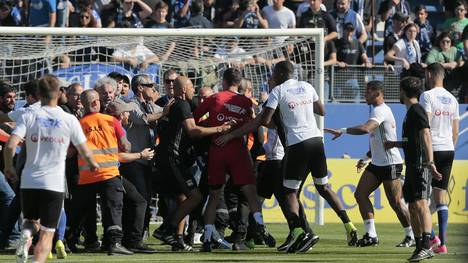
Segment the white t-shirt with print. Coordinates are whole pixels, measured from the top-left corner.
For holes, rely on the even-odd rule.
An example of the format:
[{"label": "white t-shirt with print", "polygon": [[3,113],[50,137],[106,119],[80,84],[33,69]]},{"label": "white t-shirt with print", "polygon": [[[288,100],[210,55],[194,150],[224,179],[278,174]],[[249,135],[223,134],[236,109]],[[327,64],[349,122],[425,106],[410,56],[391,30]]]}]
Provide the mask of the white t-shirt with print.
[{"label": "white t-shirt with print", "polygon": [[275,109],[279,107],[281,119],[286,134],[287,146],[293,145],[314,137],[323,137],[322,133],[318,128],[315,117],[314,110],[314,102],[318,101],[319,97],[312,85],[306,82],[291,79],[272,89],[265,107]]},{"label": "white t-shirt with print", "polygon": [[26,112],[17,120],[16,127],[12,133],[24,139],[26,145],[27,155],[26,163],[22,173],[21,184],[20,189],[40,189],[59,192],[65,192],[65,161],[70,141],[74,145],[78,145],[86,142],[86,138],[76,117],[63,111],[59,106],[54,107],[43,106],[36,110]]},{"label": "white t-shirt with print", "polygon": [[385,150],[384,145],[384,141],[397,141],[397,137],[396,124],[394,116],[389,106],[384,103],[377,106],[372,107],[370,119],[376,121],[379,125],[374,131],[370,133],[370,143],[372,158],[372,164],[379,166],[386,166],[395,164],[399,164],[403,163],[399,150],[396,148],[392,148],[388,150]]},{"label": "white t-shirt with print", "polygon": [[459,105],[455,97],[443,87],[436,87],[421,94],[420,99],[420,103],[427,113],[431,113],[432,117],[430,121],[430,126],[432,138],[433,151],[454,151],[452,128],[452,121],[459,119]]}]

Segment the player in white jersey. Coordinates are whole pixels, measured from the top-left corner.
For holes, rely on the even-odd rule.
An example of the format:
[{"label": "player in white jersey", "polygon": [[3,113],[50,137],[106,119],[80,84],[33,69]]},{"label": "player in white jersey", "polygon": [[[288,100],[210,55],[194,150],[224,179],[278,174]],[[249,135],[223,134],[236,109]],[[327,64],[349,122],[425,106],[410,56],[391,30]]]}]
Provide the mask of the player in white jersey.
[{"label": "player in white jersey", "polygon": [[278,128],[285,132],[285,156],[283,160],[283,186],[287,206],[286,216],[291,229],[290,235],[291,237],[287,252],[305,252],[318,242],[318,236],[311,231],[307,231],[300,217],[300,203],[298,199],[300,188],[310,171],[313,178],[314,184],[319,194],[326,200],[343,222],[348,236],[348,244],[354,245],[357,240],[357,234],[356,229],[350,220],[338,196],[328,186],[327,166],[322,133],[318,127],[315,118],[315,114],[324,116],[324,108],[315,90],[309,83],[295,80],[293,76],[294,70],[293,64],[288,61],[281,61],[275,65],[272,78],[277,86],[271,90],[269,97],[262,112],[252,121],[231,133],[217,139],[216,144],[223,144],[231,139],[245,134],[261,125],[268,126],[273,123],[273,115],[279,109],[279,121],[282,127]]},{"label": "player in white jersey", "polygon": [[434,231],[432,231],[431,244],[435,253],[447,253],[447,248],[445,244],[447,223],[448,223],[447,189],[454,157],[454,150],[458,139],[459,121],[459,105],[455,97],[443,87],[445,70],[441,64],[437,63],[433,63],[426,68],[426,83],[429,90],[425,91],[420,97],[420,103],[427,113],[431,131],[434,156],[434,161],[437,169],[442,175],[442,180],[432,180],[433,196],[438,214],[439,236],[435,236]]},{"label": "player in white jersey", "polygon": [[374,246],[379,243],[374,222],[374,210],[372,204],[369,199],[369,195],[377,189],[382,183],[388,200],[405,231],[405,237],[402,242],[397,245],[397,247],[409,247],[415,245],[414,235],[410,223],[410,217],[409,212],[402,199],[402,187],[400,179],[403,166],[403,162],[398,149],[394,148],[386,150],[384,147],[384,141],[397,141],[396,128],[396,123],[392,112],[389,106],[385,104],[384,97],[384,84],[380,81],[372,81],[367,83],[365,97],[367,104],[372,105],[372,109],[369,120],[364,124],[352,127],[339,129],[324,129],[324,131],[334,135],[333,141],[343,134],[360,135],[369,134],[370,140],[370,151],[362,158],[358,162],[356,166],[359,172],[370,161],[361,177],[354,195],[358,204],[361,215],[363,219],[366,230],[366,234],[357,243],[358,246]]},{"label": "player in white jersey", "polygon": [[4,149],[5,169],[5,175],[12,181],[18,180],[13,163],[13,155],[18,144],[22,141],[26,144],[27,154],[26,164],[22,173],[20,186],[22,198],[21,202],[22,212],[24,217],[22,234],[16,252],[17,262],[26,262],[33,235],[41,230],[39,240],[35,248],[34,262],[45,262],[51,250],[53,237],[63,205],[65,186],[65,159],[70,142],[74,144],[78,151],[87,161],[91,167],[98,168],[91,156],[91,152],[86,146],[86,139],[78,122],[74,116],[66,113],[57,105],[59,96],[59,81],[54,75],[46,75],[39,81],[39,89],[42,107],[34,111],[27,111],[17,120],[16,127]]}]

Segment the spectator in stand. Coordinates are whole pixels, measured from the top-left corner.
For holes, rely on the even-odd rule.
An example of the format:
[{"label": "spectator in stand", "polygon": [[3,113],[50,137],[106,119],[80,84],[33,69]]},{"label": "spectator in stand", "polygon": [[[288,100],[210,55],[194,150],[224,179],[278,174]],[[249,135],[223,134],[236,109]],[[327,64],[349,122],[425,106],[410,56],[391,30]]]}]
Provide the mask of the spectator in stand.
[{"label": "spectator in stand", "polygon": [[[391,50],[393,46],[400,38],[403,29],[406,25],[409,17],[400,12],[398,12],[393,15],[392,20],[392,33],[384,38],[383,49],[385,54],[390,50]],[[386,63],[387,61],[383,62]]]},{"label": "spectator in stand", "polygon": [[336,3],[336,9],[331,12],[331,15],[335,18],[338,38],[344,37],[344,24],[351,23],[355,29],[355,33],[352,37],[358,39],[361,44],[365,45],[368,37],[364,24],[360,15],[350,8],[350,0],[337,0]]},{"label": "spectator in stand", "polygon": [[79,13],[79,27],[86,27],[95,28],[99,27],[97,22],[95,16],[92,15],[92,10],[88,9],[81,9]]},{"label": "spectator in stand", "polygon": [[[337,57],[337,61],[336,63],[339,68],[345,68],[351,65],[362,65],[368,68],[372,67],[372,65],[368,58],[363,44],[353,37],[355,33],[355,29],[353,23],[346,23],[343,28],[344,34],[342,38],[336,40]],[[354,98],[356,102],[359,102],[361,98],[360,91],[359,82],[356,75],[351,77],[346,73],[346,86],[342,87],[339,93],[346,98]],[[355,75],[356,70],[352,70],[351,73]]]},{"label": "spectator in stand", "polygon": [[437,38],[434,44],[434,48],[430,51],[426,59],[426,64],[428,65],[437,62],[441,64],[445,70],[444,88],[451,91],[459,87],[463,79],[463,74],[460,70],[464,64],[462,54],[454,45],[454,43],[450,36],[450,32],[442,32]]},{"label": "spectator in stand", "polygon": [[219,12],[217,20],[218,27],[227,28],[233,28],[234,26],[234,21],[240,16],[240,12],[239,8],[240,8],[239,0],[233,0],[229,2],[231,3],[226,3],[226,7],[221,8],[220,14]]},{"label": "spectator in stand", "polygon": [[[284,0],[273,0],[273,4],[265,7],[262,10],[263,17],[268,21],[268,27],[271,28],[281,28],[279,29],[296,28],[296,21],[295,16],[293,11],[283,6]],[[274,40],[277,43],[282,43],[288,37],[275,37]]]},{"label": "spectator in stand", "polygon": [[190,7],[192,0],[175,0],[174,7],[174,23],[173,23],[175,28],[187,27],[188,26],[188,22],[191,16],[190,9]]},{"label": "spectator in stand", "polygon": [[420,45],[423,60],[425,60],[428,53],[432,48],[432,43],[435,37],[435,30],[427,19],[428,15],[427,11],[426,6],[420,5],[415,8],[415,13],[417,17],[414,22],[416,24],[419,26],[419,31],[417,36],[417,40]]},{"label": "spectator in stand", "polygon": [[[404,77],[409,75],[419,77],[423,77],[424,72],[421,72],[421,68],[425,68],[425,64],[421,63],[421,53],[419,45],[416,39],[418,29],[417,25],[413,23],[409,23],[403,30],[402,38],[393,45],[392,49],[388,51],[385,55],[385,61],[394,61],[395,65],[403,67],[403,72],[398,69],[397,70],[398,73],[404,73]],[[422,75],[419,75],[420,72]]]},{"label": "spectator in stand", "polygon": [[[116,19],[116,27],[125,28],[143,28],[142,20],[151,15],[152,11],[151,7],[150,7],[142,0],[124,0],[122,10],[119,10]],[[133,11],[135,3],[137,4],[141,11],[137,12]]]},{"label": "spectator in stand", "polygon": [[213,26],[212,22],[205,17],[203,15],[203,10],[204,6],[203,4],[203,0],[193,0],[193,1],[190,7],[191,15],[190,20],[189,18],[188,24],[190,27],[199,28],[213,28]]},{"label": "spectator in stand", "polygon": [[454,16],[454,11],[456,7],[456,1],[452,0],[442,0],[443,4],[443,6],[445,13],[445,18],[450,18]]},{"label": "spectator in stand", "polygon": [[262,11],[267,21],[270,28],[281,28],[279,29],[296,28],[295,16],[293,11],[283,6],[284,0],[273,0],[273,4],[268,6],[264,7]]},{"label": "spectator in stand", "polygon": [[216,12],[215,4],[216,0],[204,0],[203,3],[204,3],[204,7],[203,16],[205,16],[209,21],[214,22],[215,18]]},{"label": "spectator in stand", "polygon": [[396,12],[400,12],[406,16],[409,16],[411,12],[410,6],[407,0],[386,0],[382,2],[381,3],[378,12],[380,16],[381,21],[385,21],[384,32],[384,37],[385,37],[392,34],[393,30],[392,24],[393,22],[393,16]]},{"label": "spectator in stand", "polygon": [[314,0],[309,2],[310,4],[309,9],[301,14],[301,18],[299,22],[298,27],[303,28],[324,28],[324,39],[326,42],[334,39],[338,36],[336,28],[336,22],[334,18],[330,14],[326,12],[321,9],[322,0]]},{"label": "spectator in stand", "polygon": [[[94,8],[94,0],[79,0],[78,3],[78,7],[75,11],[76,14],[80,14],[82,10],[88,10],[92,15],[95,21],[96,25],[95,27],[101,28],[102,26],[101,18],[99,14]],[[70,26],[77,26],[76,24],[80,22],[81,21],[79,17],[77,19],[76,15],[72,15],[70,18]]]},{"label": "spectator in stand", "polygon": [[10,1],[4,1],[0,2],[0,26],[20,26],[21,21],[14,15],[14,4]]},{"label": "spectator in stand", "polygon": [[[316,0],[305,0],[297,7],[296,12],[296,20],[298,25],[299,23],[299,22],[303,13],[307,11],[310,7],[312,5],[313,5]],[[321,10],[326,12],[327,10],[326,6],[322,3],[321,2],[320,7]]]},{"label": "spectator in stand", "polygon": [[362,65],[368,67],[372,67],[372,65],[368,58],[364,47],[362,43],[353,37],[353,35],[355,32],[355,26],[351,23],[346,23],[344,26],[344,34],[342,38],[336,40],[337,58],[336,64],[341,68],[345,68],[349,65],[358,65],[362,63]]},{"label": "spectator in stand", "polygon": [[167,14],[168,16],[169,7],[165,2],[161,1],[155,4],[153,11],[149,17],[147,19],[144,24],[145,29],[146,28],[170,28],[174,27],[166,20]]},{"label": "spectator in stand", "polygon": [[123,3],[122,1],[112,0],[97,0],[94,6],[97,11],[100,15],[102,19],[102,26],[104,27],[108,27],[112,28],[116,26],[115,22],[118,11],[121,7]]},{"label": "spectator in stand", "polygon": [[68,1],[69,0],[57,0],[57,12],[56,23],[56,27],[68,27],[69,18],[70,8],[69,10],[70,5]]},{"label": "spectator in stand", "polygon": [[[464,72],[468,72],[468,26],[465,26],[462,36],[464,47],[464,57],[463,55],[464,62],[464,66],[463,68]],[[459,95],[460,102],[464,103],[468,103],[468,74],[463,74],[463,85]]]},{"label": "spectator in stand", "polygon": [[370,18],[371,14],[372,4],[372,0],[351,0],[351,8],[360,15],[363,20]]},{"label": "spectator in stand", "polygon": [[38,27],[55,27],[56,21],[56,9],[57,5],[56,0],[31,0],[29,6],[29,26]]},{"label": "spectator in stand", "polygon": [[264,19],[257,4],[255,0],[242,0],[239,5],[239,10],[240,14],[234,21],[234,28],[246,28],[250,29],[261,28],[268,28],[268,20]]},{"label": "spectator in stand", "polygon": [[462,33],[464,29],[468,24],[468,18],[466,18],[467,10],[467,6],[466,2],[462,0],[458,0],[455,5],[454,13],[455,17],[446,20],[442,26],[442,30],[449,31],[453,40],[455,45],[460,51],[463,50]]}]

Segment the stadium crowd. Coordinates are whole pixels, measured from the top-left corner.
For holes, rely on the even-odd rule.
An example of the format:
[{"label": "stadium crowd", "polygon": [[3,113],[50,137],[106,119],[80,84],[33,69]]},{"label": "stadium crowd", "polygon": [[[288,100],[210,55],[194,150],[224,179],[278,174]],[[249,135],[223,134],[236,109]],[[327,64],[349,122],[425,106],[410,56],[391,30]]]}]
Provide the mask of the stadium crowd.
[{"label": "stadium crowd", "polygon": [[[183,27],[208,28],[324,28],[326,44],[325,55],[325,66],[336,66],[337,70],[352,66],[372,67],[376,54],[368,54],[374,45],[379,49],[378,23],[385,23],[382,36],[384,56],[383,64],[391,69],[395,64],[397,74],[422,76],[422,70],[426,65],[436,61],[442,63],[447,72],[446,87],[458,97],[460,102],[466,102],[467,78],[467,47],[463,40],[467,38],[467,5],[464,0],[450,1],[440,1],[439,5],[443,7],[445,18],[430,21],[434,11],[429,11],[425,5],[410,6],[410,2],[406,0],[261,0],[228,0],[224,1],[206,0],[136,0],[36,0],[32,1],[12,0],[1,0],[0,5],[0,26],[94,27],[141,28],[179,28]],[[173,44],[169,45],[167,53],[159,57],[153,55],[143,61],[131,56],[127,57],[116,51],[113,56],[114,60],[124,62],[132,67],[145,68],[152,63],[167,60],[174,48]],[[352,94],[357,94],[357,80],[347,82]],[[70,63],[69,58],[63,57],[61,63],[66,66]],[[236,46],[230,53],[234,53],[240,48]],[[372,10],[372,1],[376,7]]]},{"label": "stadium crowd", "polygon": [[[319,241],[308,222],[298,195],[309,172],[319,193],[330,205],[344,225],[347,246],[372,246],[379,243],[368,196],[381,184],[388,188],[387,197],[403,228],[404,238],[398,247],[416,247],[409,261],[419,261],[433,256],[433,252],[446,253],[447,204],[445,197],[458,130],[458,101],[448,92],[467,85],[465,73],[468,47],[466,5],[465,1],[456,1],[452,15],[441,27],[449,30],[436,36],[427,20],[427,10],[421,6],[416,7],[417,19],[410,23],[411,10],[407,1],[390,0],[382,2],[380,10],[385,27],[386,64],[402,65],[400,99],[409,109],[403,135],[407,141],[397,142],[395,120],[389,107],[385,105],[383,84],[377,80],[366,83],[365,101],[374,108],[368,123],[354,127],[325,130],[337,136],[371,134],[371,151],[358,162],[358,169],[368,164],[355,196],[365,225],[365,234],[360,238],[341,201],[328,186],[326,157],[323,146],[323,135],[317,126],[314,114],[325,116],[324,107],[310,83],[294,80],[294,65],[288,61],[276,62],[269,84],[269,94],[264,92],[254,99],[251,80],[245,79],[238,68],[225,69],[221,80],[222,90],[216,93],[209,87],[195,87],[191,80],[172,68],[163,73],[164,96],[160,94],[152,78],[141,73],[132,78],[113,72],[95,82],[93,89],[84,90],[80,83],[65,84],[51,74],[25,84],[26,107],[16,108],[16,91],[8,81],[0,81],[0,126],[4,140],[0,178],[1,207],[0,220],[0,249],[16,247],[17,262],[27,262],[28,250],[34,248],[34,262],[44,262],[52,249],[61,259],[71,252],[106,251],[109,255],[157,252],[143,241],[149,236],[150,204],[152,197],[158,196],[158,215],[163,218],[163,224],[151,234],[171,247],[173,251],[190,251],[195,243],[202,244],[202,253],[217,249],[247,250],[259,245],[276,246],[276,241],[264,224],[261,209],[262,200],[275,196],[287,221],[290,232],[285,242],[277,247],[280,252],[306,252]],[[37,7],[51,6],[40,0],[27,3],[2,2],[2,25],[125,27],[150,27],[161,28],[185,26],[255,28],[324,27],[326,36],[326,64],[372,66],[364,47],[371,31],[366,7],[369,1],[352,1],[361,4],[354,12],[348,0],[338,0],[334,11],[327,13],[321,0],[312,0],[300,4],[293,1],[241,1],[227,5],[224,1],[186,1],[158,2],[152,8],[141,0],[121,2],[60,1],[56,8],[33,10]],[[432,231],[428,201],[432,174],[439,220],[439,237]],[[406,170],[405,187],[400,184],[403,159],[393,147],[404,147]],[[96,223],[97,194],[102,214],[103,236],[99,238]],[[428,89],[421,97],[421,106],[416,102],[424,88],[423,78]],[[442,105],[437,104],[437,96],[445,96]],[[408,209],[401,201],[401,195],[410,204]],[[231,236],[224,236],[227,228],[232,230]],[[287,2],[296,12],[282,5]],[[442,115],[437,107],[445,107]]]}]

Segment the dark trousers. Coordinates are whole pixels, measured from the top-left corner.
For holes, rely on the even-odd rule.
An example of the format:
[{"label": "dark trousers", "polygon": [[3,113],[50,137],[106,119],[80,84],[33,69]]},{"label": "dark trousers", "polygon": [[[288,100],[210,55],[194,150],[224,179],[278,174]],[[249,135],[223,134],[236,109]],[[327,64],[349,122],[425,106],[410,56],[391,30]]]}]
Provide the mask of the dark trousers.
[{"label": "dark trousers", "polygon": [[151,166],[142,164],[138,162],[134,161],[129,163],[122,164],[119,168],[120,174],[126,178],[127,180],[131,182],[141,196],[146,200],[147,204],[145,215],[145,225],[144,223],[145,228],[149,228],[149,223],[151,216],[150,209],[149,205],[151,201],[151,185],[152,187],[151,178],[152,171]]},{"label": "dark trousers", "polygon": [[229,180],[226,185],[224,192],[227,208],[229,212],[229,224],[233,232],[237,233],[243,236],[247,233],[247,229],[249,224],[249,208],[248,203],[241,190],[240,191],[240,187],[233,184],[232,180]]},{"label": "dark trousers", "polygon": [[[0,219],[0,248],[7,246],[8,241],[10,237],[14,234],[19,238],[20,234],[16,226],[15,226],[20,218],[21,210],[20,201],[20,197],[19,193],[15,193],[12,187],[10,187],[3,174],[0,171],[0,180],[2,180],[0,187],[0,212],[1,210]],[[18,189],[18,185],[13,188]]]},{"label": "dark trousers", "polygon": [[147,202],[132,183],[124,177],[122,177],[123,186],[125,190],[122,222],[123,230],[123,244],[126,245],[132,244],[136,244],[142,241],[144,230],[145,218],[145,214],[147,206]]},{"label": "dark trousers", "polygon": [[[96,219],[97,221],[97,208],[96,199],[93,201],[86,204],[83,204],[82,209],[80,212],[81,220],[81,225],[76,229],[75,233],[71,233],[69,230],[66,234],[67,239],[71,240],[72,243],[76,243],[83,230],[85,239],[85,246],[88,244],[92,244],[98,241]],[[64,202],[64,206],[66,215],[71,215],[72,205],[73,200],[76,193],[76,189],[78,185],[78,180],[79,176],[76,171],[69,171],[69,164],[67,158],[67,185],[69,194]],[[67,229],[70,229],[70,220],[67,220]],[[77,163],[77,160],[74,161]]]},{"label": "dark trousers", "polygon": [[102,219],[106,244],[121,243],[122,237],[122,215],[124,190],[121,177],[119,176],[104,181],[90,184],[80,185],[76,187],[74,196],[72,202],[70,214],[69,218],[70,222],[70,232],[73,233],[79,232],[82,223],[84,218],[82,214],[83,208],[90,204],[96,202],[96,194],[100,194],[101,203]]}]

